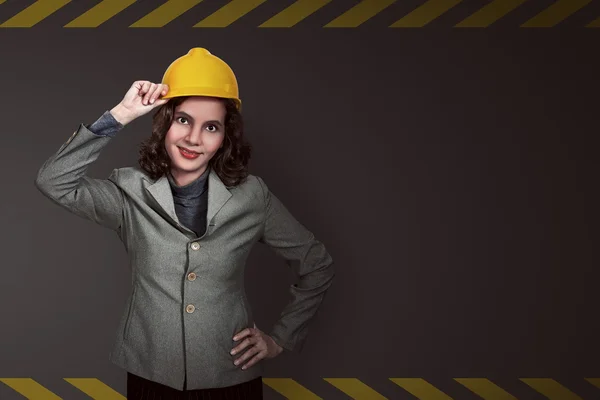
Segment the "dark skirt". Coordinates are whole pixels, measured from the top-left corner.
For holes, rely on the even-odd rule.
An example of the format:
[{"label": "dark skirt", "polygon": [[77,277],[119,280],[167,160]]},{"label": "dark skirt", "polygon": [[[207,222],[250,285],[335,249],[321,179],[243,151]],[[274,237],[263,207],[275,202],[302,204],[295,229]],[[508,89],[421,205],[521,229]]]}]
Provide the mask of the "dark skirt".
[{"label": "dark skirt", "polygon": [[258,377],[250,381],[235,385],[219,388],[197,389],[188,390],[184,389],[183,391],[146,379],[131,373],[127,371],[127,399],[137,400],[141,399],[146,400],[219,400],[263,400],[263,388],[262,377]]}]

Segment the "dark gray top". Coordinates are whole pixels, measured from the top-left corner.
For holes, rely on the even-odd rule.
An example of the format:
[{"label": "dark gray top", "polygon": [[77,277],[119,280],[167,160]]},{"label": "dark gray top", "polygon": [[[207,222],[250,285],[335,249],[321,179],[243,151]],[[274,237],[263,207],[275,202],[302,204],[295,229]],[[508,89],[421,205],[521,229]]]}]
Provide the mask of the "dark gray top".
[{"label": "dark gray top", "polygon": [[206,229],[206,219],[208,203],[208,182],[209,168],[207,168],[201,176],[189,184],[182,186],[177,185],[171,173],[167,173],[173,196],[176,214],[181,223],[196,233],[198,237],[203,235]]},{"label": "dark gray top", "polygon": [[[166,173],[171,187],[176,214],[181,224],[195,232],[198,237],[202,236],[205,232],[206,228],[206,219],[208,203],[208,183],[209,167],[201,176],[189,184],[182,186],[177,185],[171,173]],[[107,110],[93,123],[86,127],[93,133],[97,135],[114,137],[124,126],[116,120],[112,114]]]}]

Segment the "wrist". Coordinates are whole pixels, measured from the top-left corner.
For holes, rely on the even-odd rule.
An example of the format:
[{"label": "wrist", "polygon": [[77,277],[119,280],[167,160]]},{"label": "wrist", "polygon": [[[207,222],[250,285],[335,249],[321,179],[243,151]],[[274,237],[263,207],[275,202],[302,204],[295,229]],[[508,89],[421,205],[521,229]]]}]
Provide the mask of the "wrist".
[{"label": "wrist", "polygon": [[276,355],[278,355],[283,352],[284,348],[277,343],[271,335],[268,335],[268,336],[273,344],[274,344]]},{"label": "wrist", "polygon": [[273,341],[275,344],[276,350],[276,354],[278,355],[282,353],[284,349],[284,348],[277,343],[278,342]]},{"label": "wrist", "polygon": [[125,125],[135,119],[135,116],[120,103],[113,107],[110,111],[110,112],[115,119],[116,120],[123,125]]}]

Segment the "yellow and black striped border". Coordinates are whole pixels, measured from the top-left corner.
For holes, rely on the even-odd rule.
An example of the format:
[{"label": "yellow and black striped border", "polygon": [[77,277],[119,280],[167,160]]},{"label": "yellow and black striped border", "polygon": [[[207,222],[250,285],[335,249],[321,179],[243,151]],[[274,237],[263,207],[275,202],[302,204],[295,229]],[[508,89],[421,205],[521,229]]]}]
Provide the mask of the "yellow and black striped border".
[{"label": "yellow and black striped border", "polygon": [[[324,378],[325,381],[350,398],[358,400],[387,400],[384,396],[357,378]],[[399,390],[403,390],[422,400],[452,400],[452,398],[423,378],[388,378],[397,385]],[[517,398],[487,378],[455,378],[454,381],[485,400],[516,400]],[[582,398],[552,378],[522,378],[518,379],[527,385],[532,390],[551,400],[584,400]],[[293,400],[317,400],[323,398],[291,378],[263,378],[264,384],[280,394],[285,398]],[[31,400],[60,400],[60,397],[31,378],[0,378],[1,382],[20,394]],[[124,396],[96,378],[64,378],[64,380],[90,397],[99,400],[125,400]],[[600,389],[600,378],[585,378],[588,383]]]},{"label": "yellow and black striped border", "polygon": [[[147,14],[138,16],[128,27],[135,28],[159,28],[171,23],[177,23],[176,19],[203,1],[201,0],[166,0]],[[399,15],[389,28],[413,28],[424,27],[457,5],[468,0],[424,0],[416,8],[404,15]],[[575,13],[597,0],[556,0],[538,13],[525,19],[519,27],[528,28],[554,27]],[[306,19],[334,1],[330,0],[297,0],[257,26],[261,28],[291,28]],[[481,28],[488,27],[525,3],[533,2],[537,0],[490,0],[486,5],[460,20],[453,26],[460,28]],[[64,28],[93,28],[98,27],[140,0],[100,0],[83,13],[65,24]],[[322,27],[328,28],[356,28],[387,9],[398,0],[361,0]],[[222,28],[229,27],[245,15],[267,2],[267,0],[232,0],[191,26],[197,28]],[[38,0],[0,23],[0,28],[28,28],[34,26],[60,9],[69,5],[75,0]],[[584,27],[600,28],[600,16],[585,22]],[[0,13],[3,5],[15,0],[0,0]]]}]

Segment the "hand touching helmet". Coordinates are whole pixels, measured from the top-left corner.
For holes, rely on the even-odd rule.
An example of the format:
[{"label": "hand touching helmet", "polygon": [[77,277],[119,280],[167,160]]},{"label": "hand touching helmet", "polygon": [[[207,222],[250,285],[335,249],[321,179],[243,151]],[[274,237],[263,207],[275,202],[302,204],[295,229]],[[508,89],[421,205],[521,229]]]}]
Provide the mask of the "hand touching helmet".
[{"label": "hand touching helmet", "polygon": [[126,93],[124,97],[119,104],[112,109],[110,111],[117,121],[124,125],[149,112],[153,109],[166,103],[169,100],[161,98],[168,93],[169,87],[165,84],[159,84],[144,80],[140,80],[134,82]]}]

